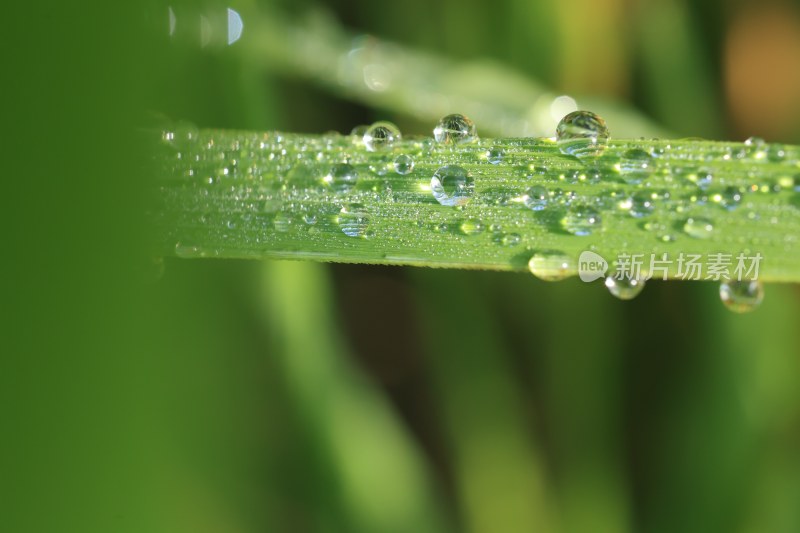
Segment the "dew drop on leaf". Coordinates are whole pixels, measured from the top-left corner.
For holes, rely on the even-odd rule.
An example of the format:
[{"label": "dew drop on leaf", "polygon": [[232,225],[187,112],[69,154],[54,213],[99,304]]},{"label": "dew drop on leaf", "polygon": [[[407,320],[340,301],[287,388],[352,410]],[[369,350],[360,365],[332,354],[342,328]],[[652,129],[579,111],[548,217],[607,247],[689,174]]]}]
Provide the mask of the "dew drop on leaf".
[{"label": "dew drop on leaf", "polygon": [[549,200],[549,193],[545,187],[540,185],[534,185],[527,190],[523,200],[525,206],[534,211],[541,211],[547,207]]},{"label": "dew drop on leaf", "polygon": [[469,202],[474,190],[474,181],[470,174],[462,167],[455,165],[448,165],[440,168],[435,172],[431,180],[431,191],[433,196],[440,204],[448,206],[463,206]]},{"label": "dew drop on leaf", "polygon": [[684,224],[683,229],[686,234],[694,238],[701,239],[707,239],[711,237],[714,231],[714,226],[712,221],[704,217],[689,217]]},{"label": "dew drop on leaf", "polygon": [[590,234],[601,227],[601,218],[597,210],[590,206],[586,205],[577,205],[569,208],[561,220],[561,227],[569,233],[579,236],[586,236]]},{"label": "dew drop on leaf", "polygon": [[323,182],[337,192],[344,193],[350,191],[356,184],[358,178],[358,174],[355,168],[349,164],[343,163],[333,165],[330,170],[323,178]]},{"label": "dew drop on leaf", "polygon": [[441,144],[456,144],[469,143],[477,140],[477,135],[475,123],[465,116],[460,114],[452,114],[444,117],[439,121],[434,129],[434,137],[436,141]]},{"label": "dew drop on leaf", "polygon": [[354,203],[342,207],[337,218],[337,222],[343,233],[350,237],[365,237],[369,226],[369,218],[364,205],[358,203]]},{"label": "dew drop on leaf", "polygon": [[606,148],[609,136],[609,132],[604,120],[594,113],[587,111],[575,111],[563,117],[557,126],[556,135],[559,148],[562,153],[579,158],[590,158],[600,156]]},{"label": "dew drop on leaf", "polygon": [[415,164],[413,158],[406,154],[401,154],[395,158],[393,165],[396,172],[401,175],[406,175],[412,172]]},{"label": "dew drop on leaf", "polygon": [[390,122],[386,121],[380,121],[369,126],[363,136],[363,142],[368,151],[374,152],[390,148],[393,144],[401,139],[401,134],[397,126]]}]

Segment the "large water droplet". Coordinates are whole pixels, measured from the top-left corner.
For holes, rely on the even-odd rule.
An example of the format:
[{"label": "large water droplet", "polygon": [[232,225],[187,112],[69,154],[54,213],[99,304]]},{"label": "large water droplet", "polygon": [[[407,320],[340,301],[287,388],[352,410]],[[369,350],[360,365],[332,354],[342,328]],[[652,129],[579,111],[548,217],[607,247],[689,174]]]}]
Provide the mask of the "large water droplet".
[{"label": "large water droplet", "polygon": [[597,157],[605,150],[609,136],[609,132],[604,120],[594,113],[587,111],[575,111],[562,118],[557,127],[556,134],[559,148],[562,153],[580,158]]},{"label": "large water droplet", "polygon": [[524,204],[529,208],[535,211],[539,211],[546,208],[549,200],[549,194],[546,188],[540,185],[534,185],[528,189],[523,199]]},{"label": "large water droplet", "polygon": [[559,281],[576,274],[577,270],[576,265],[574,260],[563,252],[555,251],[541,251],[533,254],[529,261],[528,266],[531,273],[541,280],[548,281]]},{"label": "large water droplet", "polygon": [[434,197],[440,204],[448,206],[459,206],[467,204],[470,200],[474,189],[474,181],[470,174],[464,169],[456,165],[448,165],[440,168],[435,172],[431,180],[431,190]]},{"label": "large water droplet", "polygon": [[686,234],[694,238],[701,239],[707,239],[712,236],[714,229],[713,222],[707,218],[701,217],[691,217],[685,221],[683,228]]},{"label": "large water droplet", "polygon": [[752,311],[760,305],[763,299],[764,292],[762,283],[758,281],[746,280],[732,280],[730,281],[723,281],[720,286],[720,296],[721,300],[726,307],[732,311],[739,313]]},{"label": "large water droplet", "polygon": [[627,276],[616,277],[612,275],[605,278],[604,284],[612,295],[622,300],[629,300],[635,298],[643,289],[646,281],[643,279],[627,277]]},{"label": "large water droplet", "polygon": [[401,134],[399,129],[393,123],[386,121],[381,121],[373,124],[367,129],[363,136],[363,142],[368,151],[377,151],[390,148],[395,142],[401,139]]},{"label": "large water droplet", "polygon": [[444,117],[439,121],[434,130],[434,138],[438,143],[447,144],[455,144],[468,143],[477,139],[476,127],[472,120],[461,114],[452,114]]},{"label": "large water droplet", "polygon": [[415,164],[413,159],[410,155],[402,154],[395,158],[394,163],[394,167],[396,172],[401,175],[406,175],[412,172]]},{"label": "large water droplet", "polygon": [[333,165],[327,175],[323,177],[323,181],[334,190],[342,193],[347,192],[355,186],[358,178],[358,173],[354,167],[345,163]]},{"label": "large water droplet", "polygon": [[369,224],[369,218],[365,208],[362,204],[354,203],[342,207],[338,216],[337,221],[343,233],[350,237],[365,237]]},{"label": "large water droplet", "polygon": [[601,219],[599,213],[593,207],[586,205],[577,205],[570,208],[561,220],[561,225],[564,230],[574,235],[583,236],[589,235],[601,226]]}]

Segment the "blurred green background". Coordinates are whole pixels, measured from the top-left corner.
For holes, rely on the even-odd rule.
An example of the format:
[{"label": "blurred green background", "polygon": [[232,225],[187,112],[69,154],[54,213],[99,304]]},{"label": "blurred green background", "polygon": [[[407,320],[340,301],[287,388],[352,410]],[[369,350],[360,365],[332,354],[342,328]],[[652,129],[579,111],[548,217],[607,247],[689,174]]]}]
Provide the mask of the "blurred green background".
[{"label": "blurred green background", "polygon": [[[2,529],[17,532],[389,532],[393,531],[690,532],[800,532],[800,293],[796,286],[769,286],[761,309],[737,316],[720,305],[716,283],[652,283],[632,302],[616,301],[598,284],[587,286],[576,280],[547,285],[529,275],[303,263],[166,259],[162,277],[150,260],[145,206],[155,178],[148,154],[148,133],[161,115],[207,127],[347,132],[357,124],[390,118],[407,134],[429,134],[432,124],[337,96],[329,81],[293,76],[247,48],[248,29],[275,15],[301,28],[309,13],[325,13],[355,35],[368,34],[459,61],[491,58],[559,93],[600,97],[639,109],[676,135],[800,142],[800,8],[796,2],[631,0],[393,2],[222,2],[52,3],[8,7],[4,40],[5,261],[2,393]],[[204,45],[203,23],[213,30],[231,6],[241,14],[245,28],[238,43]],[[176,31],[169,35],[171,8]]]}]

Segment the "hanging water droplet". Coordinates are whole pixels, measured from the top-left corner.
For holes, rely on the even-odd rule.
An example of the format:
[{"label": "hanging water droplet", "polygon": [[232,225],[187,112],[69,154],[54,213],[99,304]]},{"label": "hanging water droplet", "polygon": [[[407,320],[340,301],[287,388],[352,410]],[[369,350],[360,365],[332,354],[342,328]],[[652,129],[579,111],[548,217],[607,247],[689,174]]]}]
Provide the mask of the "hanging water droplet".
[{"label": "hanging water droplet", "polygon": [[533,254],[528,263],[528,266],[531,273],[538,278],[545,281],[559,281],[576,274],[577,270],[574,260],[563,252],[555,251],[541,251]]},{"label": "hanging water droplet", "polygon": [[632,149],[625,152],[619,164],[622,179],[630,184],[637,184],[648,178],[652,175],[654,168],[654,163],[652,155],[646,151],[641,149]]},{"label": "hanging water droplet", "polygon": [[505,156],[505,153],[503,149],[499,147],[491,147],[486,153],[487,161],[494,165],[500,164],[503,160]]},{"label": "hanging water droplet", "polygon": [[534,185],[528,189],[523,199],[525,206],[535,211],[540,211],[546,208],[549,200],[549,194],[546,188],[540,185]]},{"label": "hanging water droplet", "polygon": [[333,165],[327,175],[323,177],[323,181],[329,186],[337,192],[344,193],[350,191],[356,184],[358,177],[358,173],[354,167],[345,163]]},{"label": "hanging water droplet", "polygon": [[466,235],[471,236],[479,234],[483,232],[485,228],[482,222],[477,219],[471,218],[465,220],[461,223],[459,227],[462,233]]},{"label": "hanging water droplet", "polygon": [[564,230],[574,235],[581,236],[586,236],[601,227],[601,218],[598,212],[593,207],[586,205],[578,205],[570,208],[561,220],[561,225]]},{"label": "hanging water droplet", "polygon": [[472,120],[461,114],[452,114],[444,117],[439,121],[434,130],[434,138],[438,143],[447,144],[459,144],[472,142],[477,139],[476,127]]},{"label": "hanging water droplet", "polygon": [[395,158],[394,163],[394,167],[396,172],[401,175],[406,175],[412,172],[415,164],[413,159],[410,155],[402,154]]},{"label": "hanging water droplet", "polygon": [[397,126],[390,122],[386,121],[381,121],[373,124],[367,129],[363,136],[363,142],[368,151],[377,151],[390,148],[395,142],[401,140],[401,134]]},{"label": "hanging water droplet", "polygon": [[630,211],[631,215],[637,218],[645,217],[653,212],[655,208],[653,193],[645,191],[637,191],[630,199]]},{"label": "hanging water droplet", "polygon": [[350,237],[365,237],[369,224],[369,218],[364,205],[358,203],[354,203],[342,207],[336,221],[344,234]]},{"label": "hanging water droplet", "polygon": [[435,172],[431,180],[431,191],[434,197],[440,204],[448,206],[461,206],[466,204],[470,201],[474,188],[474,181],[470,174],[464,169],[456,165],[448,165],[440,168]]},{"label": "hanging water droplet", "polygon": [[702,239],[707,239],[712,236],[714,229],[712,221],[703,217],[691,217],[686,220],[683,227],[685,233],[693,238]]},{"label": "hanging water droplet", "polygon": [[750,280],[731,280],[729,281],[723,281],[720,286],[720,296],[721,300],[726,307],[732,311],[739,313],[743,313],[753,311],[761,304],[764,294],[762,282]]},{"label": "hanging water droplet", "polygon": [[613,276],[606,276],[604,284],[612,295],[622,300],[629,300],[635,298],[643,290],[645,283],[645,279],[633,278],[626,276],[617,277]]},{"label": "hanging water droplet", "polygon": [[562,118],[557,127],[556,134],[559,148],[562,153],[581,158],[597,157],[605,150],[609,136],[609,132],[604,120],[594,113],[587,111],[575,111]]}]

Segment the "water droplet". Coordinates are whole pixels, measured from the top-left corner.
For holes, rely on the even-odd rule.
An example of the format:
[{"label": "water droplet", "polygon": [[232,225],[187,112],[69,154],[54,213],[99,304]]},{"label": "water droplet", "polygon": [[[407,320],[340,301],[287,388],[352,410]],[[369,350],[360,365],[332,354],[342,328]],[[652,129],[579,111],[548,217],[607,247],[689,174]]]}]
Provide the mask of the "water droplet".
[{"label": "water droplet", "polygon": [[276,232],[285,233],[289,231],[292,225],[292,219],[287,214],[280,212],[275,217],[273,221],[273,225]]},{"label": "water droplet", "polygon": [[363,142],[363,136],[367,131],[370,126],[362,124],[363,125],[358,125],[352,128],[350,135]]},{"label": "water droplet", "polygon": [[394,161],[394,167],[396,172],[401,175],[406,175],[412,172],[415,164],[413,159],[410,155],[403,154],[396,157]]},{"label": "water droplet", "polygon": [[333,165],[327,175],[323,177],[323,181],[334,190],[342,193],[350,191],[356,184],[358,177],[358,173],[354,167],[345,163]]},{"label": "water droplet", "polygon": [[462,232],[466,235],[470,236],[479,234],[484,231],[484,226],[482,222],[477,219],[471,218],[465,220],[461,223],[459,227]]},{"label": "water droplet", "polygon": [[393,123],[386,121],[380,121],[371,125],[363,135],[363,142],[368,151],[377,151],[390,148],[395,142],[401,139],[401,134],[399,129]]},{"label": "water droplet", "polygon": [[519,234],[515,233],[509,233],[501,236],[500,240],[500,244],[504,246],[514,246],[520,243],[521,238]]},{"label": "water droplet", "polygon": [[488,162],[494,165],[500,164],[503,160],[505,156],[505,153],[503,149],[499,147],[493,147],[487,150],[486,156]]},{"label": "water droplet", "polygon": [[533,254],[529,261],[528,266],[531,273],[541,280],[548,281],[559,281],[571,276],[575,275],[577,271],[575,261],[564,253],[557,251],[541,251]]},{"label": "water droplet", "polygon": [[629,184],[638,184],[652,175],[654,168],[654,163],[652,155],[646,151],[641,149],[632,149],[625,152],[620,162],[621,178]]},{"label": "water droplet", "polygon": [[578,205],[570,208],[561,220],[561,225],[564,230],[574,235],[581,236],[586,236],[590,234],[601,226],[601,219],[599,213],[593,207],[586,205]]},{"label": "water droplet", "polygon": [[623,276],[619,277],[611,276],[606,276],[604,284],[612,295],[622,300],[629,300],[635,298],[643,290],[645,283],[645,279],[634,278]]},{"label": "water droplet", "polygon": [[523,200],[525,205],[529,208],[535,211],[539,211],[546,208],[549,200],[549,194],[546,188],[540,185],[534,185],[527,190]]},{"label": "water droplet", "polygon": [[579,158],[600,156],[608,143],[609,132],[604,120],[594,113],[587,111],[575,111],[562,118],[557,127],[556,134],[559,148],[562,153],[574,156]]},{"label": "water droplet", "polygon": [[731,186],[726,188],[722,191],[711,196],[712,201],[719,204],[727,210],[731,211],[738,207],[742,200],[743,194],[741,189]]},{"label": "water droplet", "polygon": [[766,143],[763,138],[757,137],[749,137],[744,143],[747,147],[747,152],[749,156],[755,159],[760,160],[766,158]]},{"label": "water droplet", "polygon": [[431,191],[434,197],[440,204],[448,206],[461,206],[466,204],[470,201],[474,188],[474,181],[470,174],[464,169],[456,165],[448,165],[440,168],[435,172],[431,180]]},{"label": "water droplet", "polygon": [[344,234],[350,237],[365,237],[369,224],[369,218],[364,206],[358,203],[354,203],[342,207],[336,221]]},{"label": "water droplet", "polygon": [[702,239],[708,239],[713,234],[714,228],[712,221],[703,217],[691,217],[686,220],[683,227],[685,233],[693,238]]},{"label": "water droplet", "polygon": [[637,191],[630,199],[630,211],[631,215],[637,218],[645,217],[653,212],[655,208],[653,193],[642,191]]},{"label": "water droplet", "polygon": [[729,281],[723,281],[720,286],[720,296],[721,300],[726,307],[732,311],[739,313],[743,313],[753,311],[761,304],[764,294],[762,282],[750,280],[731,280]]},{"label": "water droplet", "polygon": [[434,130],[434,138],[438,143],[447,144],[459,144],[472,142],[477,139],[476,126],[470,119],[463,115],[459,114],[452,114],[444,117],[439,121]]}]

